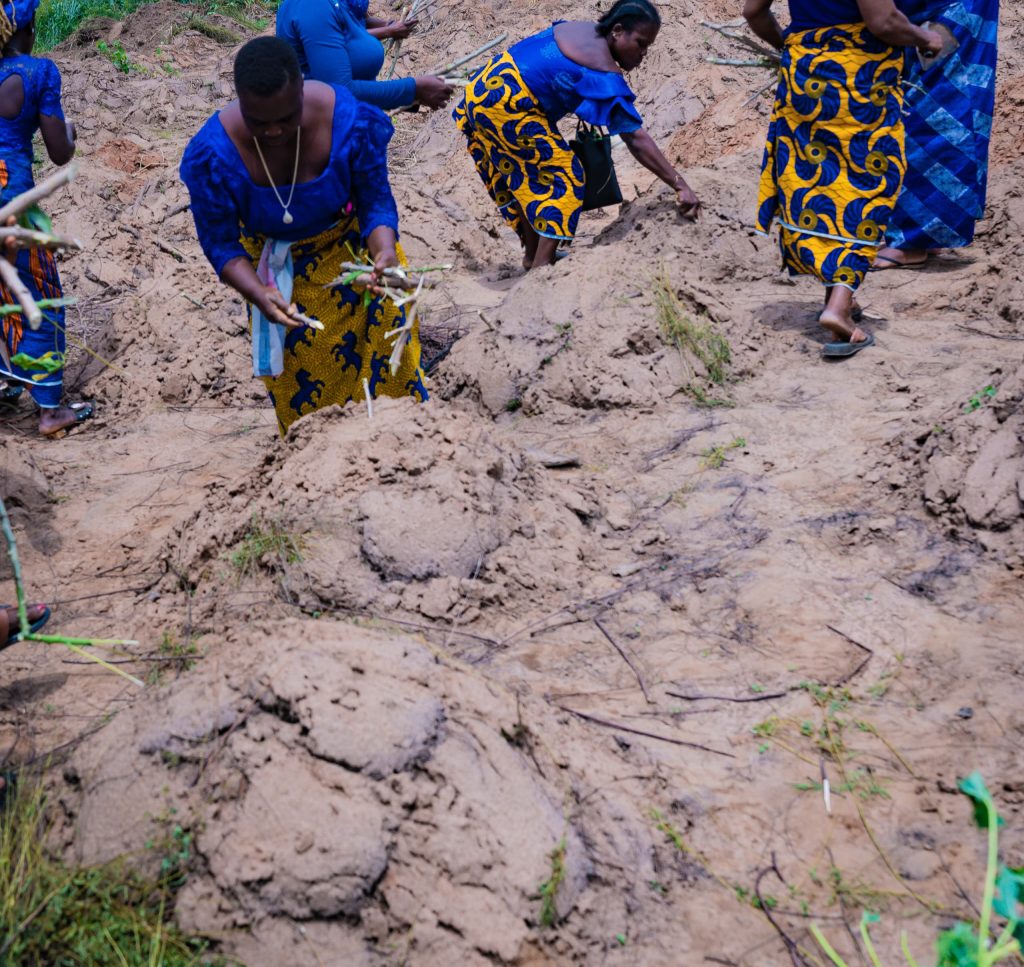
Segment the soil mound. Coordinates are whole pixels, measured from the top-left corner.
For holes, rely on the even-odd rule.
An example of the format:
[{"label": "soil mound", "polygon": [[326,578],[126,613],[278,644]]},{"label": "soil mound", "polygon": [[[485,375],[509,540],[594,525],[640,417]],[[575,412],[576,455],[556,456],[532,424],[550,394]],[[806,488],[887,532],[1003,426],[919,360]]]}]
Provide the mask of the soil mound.
[{"label": "soil mound", "polygon": [[[653,847],[649,832],[635,822],[606,814],[614,800],[603,795],[584,802],[577,799],[579,735],[575,724],[433,654],[419,641],[326,620],[258,626],[227,636],[214,660],[119,718],[76,756],[66,771],[80,790],[63,803],[77,823],[76,854],[88,863],[128,850],[153,856],[174,825],[194,832],[193,872],[177,902],[178,920],[188,929],[224,938],[251,967],[323,963],[315,951],[329,951],[331,963],[378,964],[413,948],[419,963],[507,963],[528,961],[540,916],[563,918],[582,900],[611,912],[651,874]],[[631,846],[628,881],[616,887],[591,882],[593,851],[608,844]],[[614,776],[623,766],[601,752],[587,767]],[[553,882],[549,913],[538,895],[544,882]]]}]

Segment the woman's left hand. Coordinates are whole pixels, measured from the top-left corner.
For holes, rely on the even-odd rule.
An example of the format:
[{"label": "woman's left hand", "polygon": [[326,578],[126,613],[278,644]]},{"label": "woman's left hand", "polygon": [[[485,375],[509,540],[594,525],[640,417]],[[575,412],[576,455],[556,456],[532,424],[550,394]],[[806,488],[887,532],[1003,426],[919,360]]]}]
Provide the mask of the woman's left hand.
[{"label": "woman's left hand", "polygon": [[691,220],[695,220],[699,217],[701,208],[701,203],[697,196],[689,186],[683,183],[681,187],[676,187],[677,195],[677,201],[680,207],[683,217]]}]

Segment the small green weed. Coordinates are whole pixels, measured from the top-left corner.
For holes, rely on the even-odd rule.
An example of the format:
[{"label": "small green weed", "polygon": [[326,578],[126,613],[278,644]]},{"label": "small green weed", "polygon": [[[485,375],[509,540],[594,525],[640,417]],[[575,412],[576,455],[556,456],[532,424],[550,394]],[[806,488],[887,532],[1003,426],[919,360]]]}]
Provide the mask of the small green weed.
[{"label": "small green weed", "polygon": [[566,876],[565,862],[567,846],[567,839],[563,837],[549,855],[551,870],[549,878],[539,886],[539,896],[541,901],[540,924],[542,928],[549,928],[555,925],[559,919],[557,908],[557,893]]},{"label": "small green weed", "polygon": [[105,41],[99,41],[96,45],[97,50],[107,58],[117,70],[125,74],[129,74],[133,72],[145,73],[145,69],[132,60],[121,42],[116,40],[112,46]]},{"label": "small green weed", "polygon": [[505,407],[506,412],[513,413],[519,411],[522,407],[522,400],[518,398],[512,398],[506,402]]},{"label": "small green weed", "polygon": [[240,580],[255,575],[268,556],[279,566],[301,562],[302,558],[302,542],[299,538],[285,530],[279,521],[265,518],[258,514],[254,514],[245,535],[228,557]]},{"label": "small green weed", "polygon": [[702,464],[705,469],[720,469],[726,462],[730,451],[746,447],[746,439],[739,437],[729,443],[706,448],[701,454],[702,458]]},{"label": "small green weed", "polygon": [[979,409],[987,403],[997,395],[997,389],[992,385],[987,385],[981,390],[971,396],[965,405],[963,410],[964,414],[973,412]]}]

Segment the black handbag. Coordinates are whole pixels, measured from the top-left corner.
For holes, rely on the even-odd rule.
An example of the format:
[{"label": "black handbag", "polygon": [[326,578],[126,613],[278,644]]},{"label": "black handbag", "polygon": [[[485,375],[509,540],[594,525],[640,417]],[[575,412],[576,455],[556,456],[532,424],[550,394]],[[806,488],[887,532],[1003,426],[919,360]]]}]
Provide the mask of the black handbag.
[{"label": "black handbag", "polygon": [[619,204],[623,201],[612,158],[611,136],[601,129],[579,120],[575,137],[569,145],[582,164],[585,174],[585,191],[582,211],[590,211]]}]

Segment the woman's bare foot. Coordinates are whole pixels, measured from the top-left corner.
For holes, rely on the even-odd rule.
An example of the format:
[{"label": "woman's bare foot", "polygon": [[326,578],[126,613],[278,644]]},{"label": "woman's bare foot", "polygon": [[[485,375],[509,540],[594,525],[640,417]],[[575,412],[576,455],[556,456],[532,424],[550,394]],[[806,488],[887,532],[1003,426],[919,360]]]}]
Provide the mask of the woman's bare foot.
[{"label": "woman's bare foot", "polygon": [[868,340],[868,335],[856,325],[851,316],[826,308],[819,318],[819,322],[831,335],[835,336],[837,342],[847,342],[858,343]]},{"label": "woman's bare foot", "polygon": [[68,406],[40,409],[39,431],[41,435],[50,436],[75,425],[93,416],[94,409],[92,403],[76,403]]},{"label": "woman's bare foot", "polygon": [[896,268],[920,266],[926,263],[930,255],[926,250],[910,249],[903,250],[887,247],[882,249],[877,253],[873,267],[873,271],[883,271]]}]

